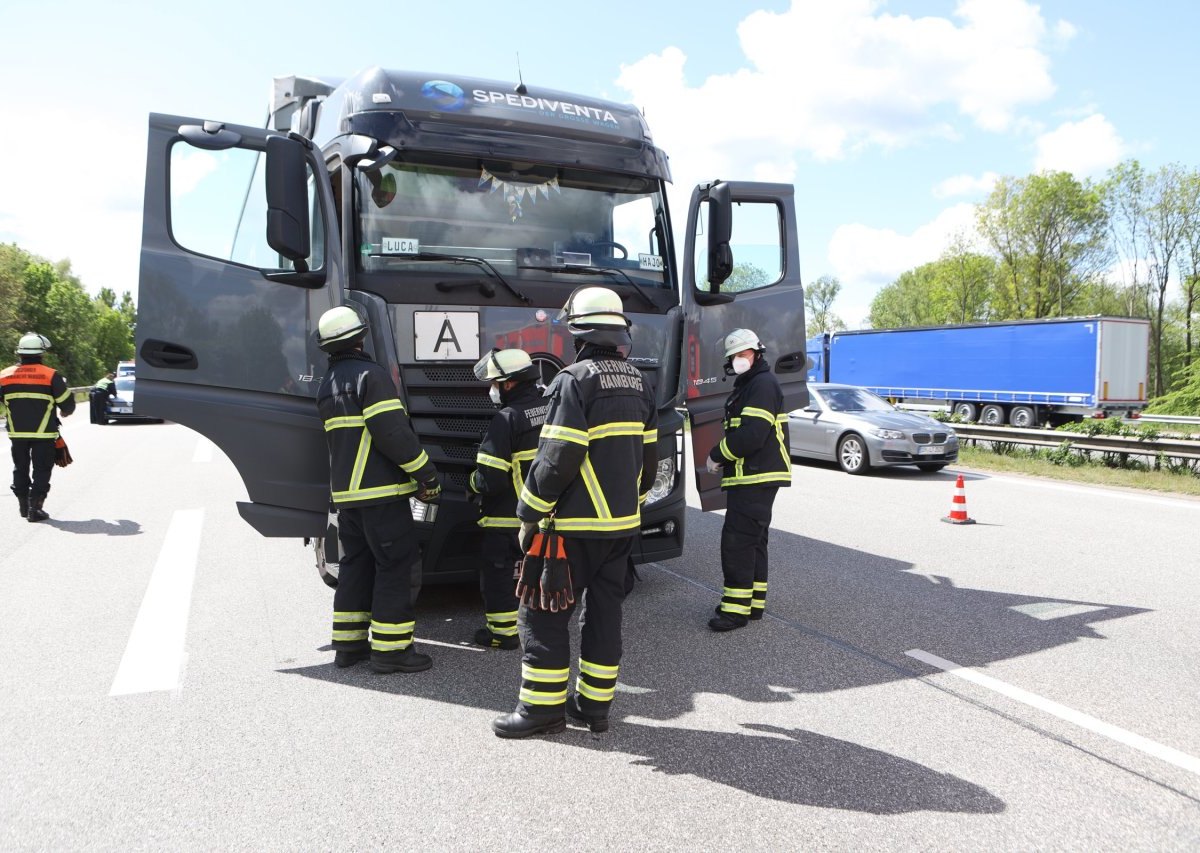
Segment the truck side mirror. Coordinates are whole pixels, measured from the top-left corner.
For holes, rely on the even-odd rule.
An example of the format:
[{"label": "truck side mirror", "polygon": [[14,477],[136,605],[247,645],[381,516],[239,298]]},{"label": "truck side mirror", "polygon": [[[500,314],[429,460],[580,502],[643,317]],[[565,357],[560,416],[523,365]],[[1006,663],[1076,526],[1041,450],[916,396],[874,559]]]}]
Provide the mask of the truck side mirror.
[{"label": "truck side mirror", "polygon": [[306,150],[300,142],[284,136],[272,136],[267,139],[266,151],[267,240],[271,248],[297,265],[297,271],[305,272],[303,260],[311,254],[311,239],[309,219]]},{"label": "truck side mirror", "polygon": [[732,226],[732,206],[731,191],[728,183],[716,183],[708,189],[708,277],[710,292],[715,293],[719,292],[720,285],[729,278],[733,270],[733,257],[730,245]]}]

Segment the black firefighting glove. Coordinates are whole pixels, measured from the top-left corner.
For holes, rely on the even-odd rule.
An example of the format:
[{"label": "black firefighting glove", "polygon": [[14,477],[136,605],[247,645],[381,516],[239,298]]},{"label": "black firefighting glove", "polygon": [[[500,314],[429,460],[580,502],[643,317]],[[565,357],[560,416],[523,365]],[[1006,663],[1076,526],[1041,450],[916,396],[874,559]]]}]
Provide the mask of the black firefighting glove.
[{"label": "black firefighting glove", "polygon": [[63,439],[60,437],[55,440],[55,464],[60,467],[66,467],[71,464],[73,460],[68,447]]},{"label": "black firefighting glove", "polygon": [[546,552],[540,583],[540,609],[552,612],[566,611],[575,601],[571,573],[562,539],[557,534],[551,533],[547,535]]},{"label": "black firefighting glove", "polygon": [[545,562],[544,554],[547,536],[539,531],[533,524],[534,532],[527,548],[523,548],[525,555],[517,571],[515,594],[521,604],[532,610],[539,610],[541,597],[540,584]]},{"label": "black firefighting glove", "polygon": [[442,490],[440,482],[436,478],[422,483],[416,495],[417,500],[427,504],[435,504],[439,502]]}]

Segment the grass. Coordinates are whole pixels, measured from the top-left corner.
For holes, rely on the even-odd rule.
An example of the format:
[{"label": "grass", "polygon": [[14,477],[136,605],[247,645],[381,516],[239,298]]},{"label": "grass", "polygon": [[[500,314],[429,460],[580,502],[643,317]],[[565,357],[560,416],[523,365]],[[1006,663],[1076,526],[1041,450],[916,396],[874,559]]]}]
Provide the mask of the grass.
[{"label": "grass", "polygon": [[981,448],[964,445],[960,447],[959,464],[983,470],[1036,476],[1080,483],[1127,488],[1178,494],[1200,497],[1200,476],[1188,474],[1175,474],[1163,471],[1146,471],[1112,468],[1096,463],[1070,467],[1022,454],[1003,455]]}]

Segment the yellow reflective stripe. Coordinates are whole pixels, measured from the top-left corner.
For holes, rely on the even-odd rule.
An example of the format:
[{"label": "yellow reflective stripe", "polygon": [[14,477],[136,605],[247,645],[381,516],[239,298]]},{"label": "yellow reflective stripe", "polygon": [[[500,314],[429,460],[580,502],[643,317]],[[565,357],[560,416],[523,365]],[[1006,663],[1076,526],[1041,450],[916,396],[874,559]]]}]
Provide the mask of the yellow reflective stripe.
[{"label": "yellow reflective stripe", "polygon": [[580,469],[580,473],[596,513],[602,519],[611,519],[612,515],[595,471],[591,463],[590,456],[586,456]]},{"label": "yellow reflective stripe", "polygon": [[415,621],[410,621],[403,623],[389,623],[371,620],[371,630],[386,633],[402,633],[414,631],[415,626]]},{"label": "yellow reflective stripe", "polygon": [[543,426],[540,436],[541,440],[556,439],[581,445],[586,447],[588,443],[588,433],[580,430],[563,426],[547,424]]},{"label": "yellow reflective stripe", "polygon": [[724,596],[734,598],[751,598],[752,594],[752,588],[735,588],[723,587],[722,591]]},{"label": "yellow reflective stripe", "polygon": [[565,703],[567,693],[565,689],[554,693],[535,691],[525,688],[521,688],[519,695],[519,701],[537,705],[553,705]]},{"label": "yellow reflective stripe", "polygon": [[512,458],[514,462],[527,461],[534,459],[538,450],[534,448],[532,449],[517,451],[512,454]]},{"label": "yellow reflective stripe", "polygon": [[333,622],[365,622],[370,620],[371,612],[355,611],[334,611],[333,618]]},{"label": "yellow reflective stripe", "polygon": [[611,688],[598,688],[589,684],[581,677],[577,679],[576,686],[579,695],[596,701],[610,701],[614,698],[615,690],[615,686]]},{"label": "yellow reflective stripe", "polygon": [[511,611],[507,612],[485,613],[485,617],[488,621],[501,622],[515,621],[518,617],[518,611]]},{"label": "yellow reflective stripe", "polygon": [[522,663],[521,674],[522,679],[527,681],[549,683],[565,681],[569,678],[569,668],[557,669],[550,669],[536,668]]},{"label": "yellow reflective stripe", "polygon": [[727,439],[723,438],[719,445],[719,449],[722,455],[729,461],[738,461],[739,457],[735,456],[729,449],[727,443]]},{"label": "yellow reflective stripe", "polygon": [[741,424],[741,417],[734,417],[726,421],[724,425],[726,429],[739,427]]},{"label": "yellow reflective stripe", "polygon": [[650,493],[647,492],[639,495],[639,505],[644,504],[648,498]]},{"label": "yellow reflective stripe", "polygon": [[407,463],[403,463],[400,467],[407,473],[413,473],[426,466],[429,462],[429,457],[423,449],[420,454],[413,460]]},{"label": "yellow reflective stripe", "polygon": [[362,489],[354,489],[332,492],[332,498],[335,503],[372,499],[382,497],[407,495],[417,491],[417,485],[411,481],[404,484],[398,484]]},{"label": "yellow reflective stripe", "polygon": [[379,651],[383,651],[402,650],[410,646],[414,642],[411,636],[405,639],[393,641],[387,641],[377,640],[373,636],[370,643],[372,650]]},{"label": "yellow reflective stripe", "polygon": [[773,425],[776,423],[776,415],[763,409],[755,407],[746,407],[742,409],[742,417],[756,417],[766,420]]},{"label": "yellow reflective stripe", "polygon": [[405,409],[401,401],[397,399],[386,400],[372,405],[363,410],[363,420],[368,419],[378,414],[388,411],[393,411],[398,410],[404,413]]},{"label": "yellow reflective stripe", "polygon": [[54,399],[55,403],[60,403],[64,402],[67,398],[71,396],[71,392],[69,388],[61,394],[61,395]]},{"label": "yellow reflective stripe", "polygon": [[5,398],[9,400],[20,399],[36,399],[48,403],[56,400],[51,394],[38,392],[5,392]]},{"label": "yellow reflective stripe", "polygon": [[788,421],[788,413],[784,413],[776,416],[777,423],[782,424],[786,424]]},{"label": "yellow reflective stripe", "polygon": [[60,434],[56,431],[52,432],[33,432],[29,433],[23,432],[9,432],[8,435],[10,438],[21,439],[56,439]]},{"label": "yellow reflective stripe", "polygon": [[789,450],[784,439],[783,430],[783,424],[786,423],[786,416],[784,416],[785,420],[776,424],[776,434],[785,468],[790,472],[792,463]]},{"label": "yellow reflective stripe", "polygon": [[580,672],[600,678],[608,679],[617,677],[619,668],[618,665],[609,666],[596,664],[582,659],[580,659],[579,666]]},{"label": "yellow reflective stripe", "polygon": [[480,452],[476,457],[476,464],[494,468],[503,471],[510,471],[512,466],[508,461],[491,455]]},{"label": "yellow reflective stripe", "polygon": [[332,633],[332,639],[336,641],[346,641],[367,640],[367,629],[359,629],[357,630],[334,630]]},{"label": "yellow reflective stripe", "polygon": [[751,607],[748,605],[740,605],[727,602],[722,602],[720,606],[722,611],[741,615],[750,615],[751,611]]},{"label": "yellow reflective stripe", "polygon": [[774,482],[791,483],[791,476],[790,472],[774,472],[764,474],[726,477],[721,480],[721,485],[748,485]]},{"label": "yellow reflective stripe", "polygon": [[643,430],[643,443],[653,443],[657,442],[658,436],[658,429]]},{"label": "yellow reflective stripe", "polygon": [[477,523],[477,526],[488,528],[510,528],[515,529],[520,527],[520,520],[514,517],[485,517],[480,518]]},{"label": "yellow reflective stripe", "polygon": [[352,491],[356,490],[361,486],[361,482],[371,445],[371,436],[370,431],[364,428],[360,436],[360,440],[348,488]]},{"label": "yellow reflective stripe", "polygon": [[590,428],[587,432],[588,438],[592,440],[618,436],[641,436],[644,431],[644,424],[640,422],[612,422]]},{"label": "yellow reflective stripe", "polygon": [[758,591],[766,591],[768,587],[768,582],[754,582],[753,586],[753,590]]},{"label": "yellow reflective stripe", "polygon": [[328,419],[324,423],[324,428],[327,432],[335,429],[344,428],[361,427],[365,426],[365,420],[360,416],[341,416]]},{"label": "yellow reflective stripe", "polygon": [[546,502],[529,491],[527,487],[523,485],[520,494],[520,500],[537,511],[545,513],[549,512],[554,508],[554,504]]},{"label": "yellow reflective stripe", "polygon": [[637,527],[640,522],[640,514],[608,519],[582,518],[567,518],[555,517],[554,526],[556,530],[567,531],[618,531]]}]

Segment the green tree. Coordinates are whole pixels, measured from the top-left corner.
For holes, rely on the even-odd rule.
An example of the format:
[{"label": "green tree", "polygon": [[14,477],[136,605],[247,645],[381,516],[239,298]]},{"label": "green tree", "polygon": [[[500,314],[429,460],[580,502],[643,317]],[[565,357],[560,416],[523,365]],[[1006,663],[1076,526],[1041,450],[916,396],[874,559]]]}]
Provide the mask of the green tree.
[{"label": "green tree", "polygon": [[806,287],[804,294],[806,313],[808,318],[807,335],[811,337],[827,332],[831,332],[845,329],[846,325],[832,310],[832,306],[842,287],[840,282],[835,276],[823,275]]},{"label": "green tree", "polygon": [[759,288],[768,284],[768,276],[765,270],[751,263],[735,263],[730,276],[720,287],[722,293],[732,293]]}]

